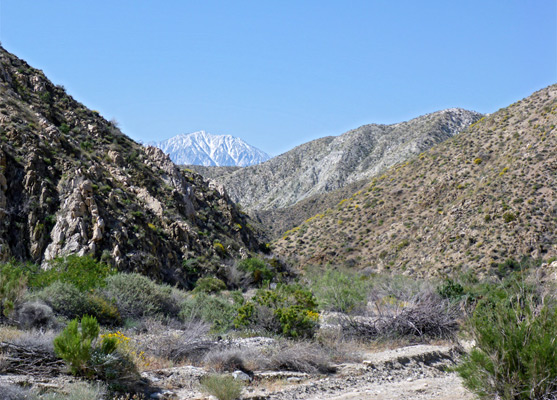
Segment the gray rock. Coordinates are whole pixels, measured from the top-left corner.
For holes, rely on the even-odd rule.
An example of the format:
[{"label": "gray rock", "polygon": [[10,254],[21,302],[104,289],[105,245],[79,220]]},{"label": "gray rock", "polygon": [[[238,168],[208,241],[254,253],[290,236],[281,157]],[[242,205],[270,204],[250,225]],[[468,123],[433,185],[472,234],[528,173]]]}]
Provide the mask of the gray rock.
[{"label": "gray rock", "polygon": [[246,381],[251,381],[252,379],[249,375],[242,371],[238,370],[232,373],[232,375],[235,380]]}]

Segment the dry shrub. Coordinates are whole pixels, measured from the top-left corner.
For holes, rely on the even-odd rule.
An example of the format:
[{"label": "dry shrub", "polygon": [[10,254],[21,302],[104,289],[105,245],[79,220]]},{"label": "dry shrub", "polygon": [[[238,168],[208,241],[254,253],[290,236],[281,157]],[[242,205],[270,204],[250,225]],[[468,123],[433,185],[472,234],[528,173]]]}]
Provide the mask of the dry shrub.
[{"label": "dry shrub", "polygon": [[448,339],[453,338],[458,328],[458,309],[448,301],[441,299],[435,292],[427,292],[412,306],[404,309],[387,323],[385,328],[388,334],[398,337],[405,336],[412,336]]},{"label": "dry shrub", "polygon": [[362,352],[364,347],[362,342],[346,336],[340,329],[321,329],[316,337],[317,342],[319,343],[328,354],[331,361],[335,363],[357,363],[362,361]]},{"label": "dry shrub", "polygon": [[0,391],[3,400],[34,400],[39,398],[30,389],[24,388],[16,385],[10,384],[0,384]]},{"label": "dry shrub", "polygon": [[148,345],[148,352],[156,356],[161,357],[176,362],[182,362],[186,360],[193,362],[199,362],[204,356],[214,345],[213,341],[206,339],[206,336],[210,328],[207,323],[200,321],[190,321],[182,330],[156,336]]},{"label": "dry shrub", "polygon": [[378,338],[391,339],[405,337],[453,339],[458,327],[459,310],[455,305],[444,299],[431,289],[428,288],[409,298],[403,294],[396,297],[391,295],[383,297],[381,301],[375,303],[376,309],[373,315],[366,317],[351,317],[345,316],[340,319],[340,324],[344,333],[350,337],[361,338]]},{"label": "dry shrub", "polygon": [[39,301],[33,301],[31,302],[26,302],[17,308],[17,321],[19,326],[25,329],[34,328],[55,328],[58,324],[54,316],[52,308],[45,304]]},{"label": "dry shrub", "polygon": [[24,347],[47,353],[54,355],[54,348],[53,341],[56,335],[55,331],[27,331],[12,340],[11,343]]},{"label": "dry shrub", "polygon": [[17,338],[25,333],[21,330],[15,327],[0,325],[0,342],[10,342]]},{"label": "dry shrub", "polygon": [[259,369],[263,366],[265,361],[263,355],[258,350],[246,348],[238,349],[240,348],[229,349],[217,348],[208,352],[203,359],[202,363],[206,367],[216,372],[232,372],[239,370],[247,373]]},{"label": "dry shrub", "polygon": [[278,348],[276,352],[271,356],[266,367],[272,370],[281,370],[311,373],[330,373],[336,371],[329,363],[330,359],[326,350],[318,344],[304,341],[297,342],[286,342]]}]

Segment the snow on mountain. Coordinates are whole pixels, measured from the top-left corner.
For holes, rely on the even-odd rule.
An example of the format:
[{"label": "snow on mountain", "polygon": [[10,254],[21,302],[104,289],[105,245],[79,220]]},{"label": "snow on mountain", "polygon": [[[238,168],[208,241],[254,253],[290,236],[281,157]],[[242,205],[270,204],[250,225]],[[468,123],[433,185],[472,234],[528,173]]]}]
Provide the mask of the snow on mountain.
[{"label": "snow on mountain", "polygon": [[258,164],[267,160],[271,157],[262,151],[250,145],[241,139],[228,135],[214,135],[201,131],[191,133],[178,135],[167,140],[147,144],[159,148],[169,155],[173,162],[177,164],[182,164],[210,166],[248,166]]}]

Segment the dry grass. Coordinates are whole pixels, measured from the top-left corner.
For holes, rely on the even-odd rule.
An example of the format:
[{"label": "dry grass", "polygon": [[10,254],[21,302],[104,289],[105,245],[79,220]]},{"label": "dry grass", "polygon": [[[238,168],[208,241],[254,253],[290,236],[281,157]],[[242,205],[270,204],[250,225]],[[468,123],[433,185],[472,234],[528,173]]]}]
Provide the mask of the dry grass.
[{"label": "dry grass", "polygon": [[6,326],[0,325],[0,342],[11,342],[24,334],[25,332],[17,328],[9,326]]},{"label": "dry grass", "polygon": [[315,339],[323,348],[327,353],[331,361],[335,363],[361,362],[362,358],[361,353],[369,350],[369,342],[364,342],[345,336],[340,329],[321,329],[318,333]]},{"label": "dry grass", "polygon": [[279,371],[281,370],[311,373],[330,373],[336,371],[330,364],[330,358],[328,352],[321,346],[315,343],[309,342],[284,342],[273,353],[266,364],[266,369]]},{"label": "dry grass", "polygon": [[181,327],[182,329],[169,332],[161,332],[156,330],[152,333],[142,335],[136,339],[139,344],[138,347],[144,351],[146,357],[154,357],[164,364],[164,360],[171,361],[173,364],[187,362],[198,363],[210,349],[214,346],[214,342],[206,337],[210,328],[208,324],[200,321],[192,321]]},{"label": "dry grass", "polygon": [[209,394],[216,397],[219,400],[234,400],[239,398],[241,394],[243,386],[241,382],[237,381],[232,377],[227,375],[211,375],[203,377],[200,383],[203,390]]},{"label": "dry grass", "polygon": [[207,353],[202,362],[205,367],[210,369],[215,372],[232,372],[238,370],[246,372],[262,369],[265,363],[265,357],[263,353],[255,349],[244,348],[240,349],[219,349],[217,348]]}]

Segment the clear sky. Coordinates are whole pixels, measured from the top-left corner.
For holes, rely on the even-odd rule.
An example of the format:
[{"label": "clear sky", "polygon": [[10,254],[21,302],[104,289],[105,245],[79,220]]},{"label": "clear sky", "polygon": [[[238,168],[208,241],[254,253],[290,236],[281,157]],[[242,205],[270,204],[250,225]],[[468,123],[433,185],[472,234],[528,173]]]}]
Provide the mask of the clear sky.
[{"label": "clear sky", "polygon": [[72,96],[109,119],[116,118],[125,134],[142,141],[160,140],[198,130],[240,137],[274,156],[308,140],[338,134],[367,123],[395,123],[444,108],[461,107],[489,114],[557,81],[557,2],[553,0],[421,0],[256,1],[116,0],[0,0],[0,40],[5,48],[45,72],[54,83],[64,85]]}]

